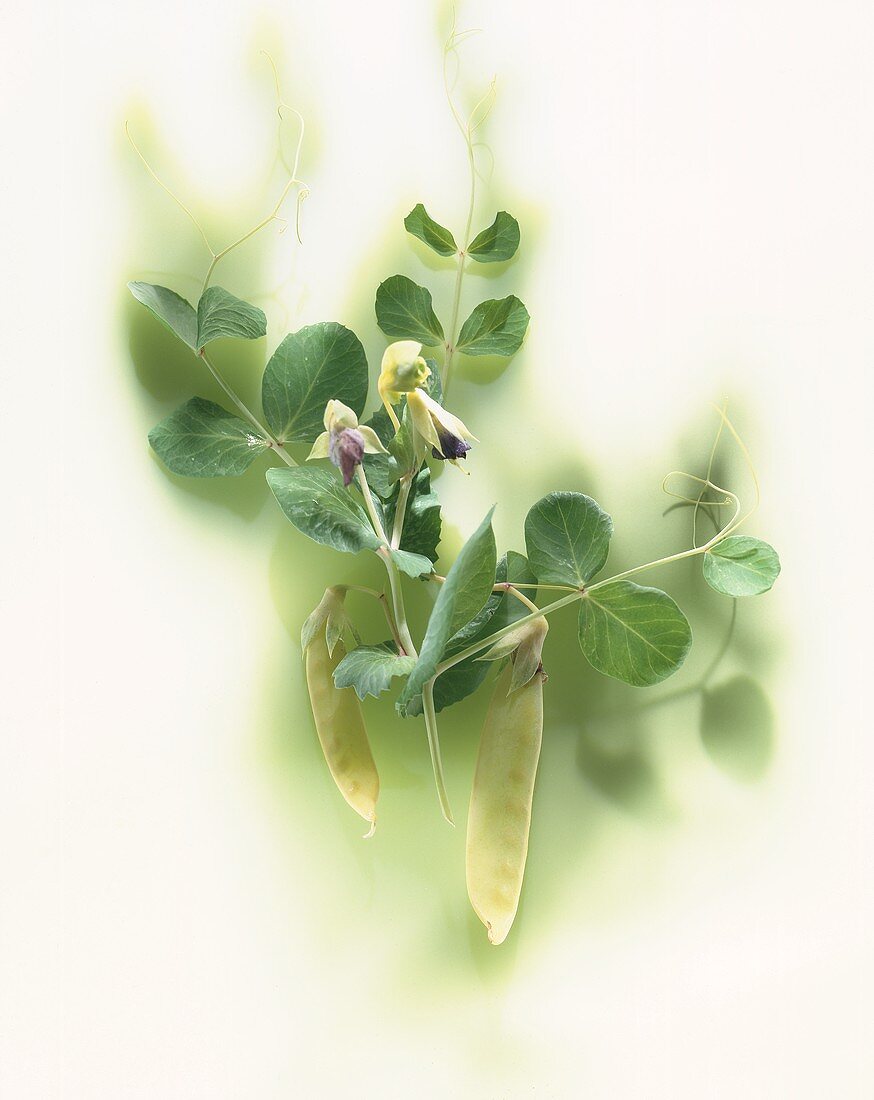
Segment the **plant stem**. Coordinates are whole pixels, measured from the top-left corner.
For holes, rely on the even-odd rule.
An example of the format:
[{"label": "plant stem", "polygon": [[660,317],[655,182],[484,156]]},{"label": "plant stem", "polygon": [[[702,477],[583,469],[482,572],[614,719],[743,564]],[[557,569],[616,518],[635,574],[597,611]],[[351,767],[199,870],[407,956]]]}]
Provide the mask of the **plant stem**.
[{"label": "plant stem", "polygon": [[[388,575],[395,621],[402,655],[408,655],[418,659],[418,652],[408,627],[401,578],[391,554],[390,546],[375,506],[363,466],[359,465],[355,471],[370,519],[376,533],[385,543],[376,553],[383,560]],[[423,686],[423,714],[437,793],[443,815],[448,822],[454,825],[447,794],[440,750],[436,714],[433,699],[433,679]],[[399,496],[400,530],[403,524],[403,514],[406,504]]]},{"label": "plant stem", "polygon": [[532,612],[540,611],[538,606],[529,599],[511,583],[505,581],[504,589],[513,596]]},{"label": "plant stem", "polygon": [[454,821],[446,789],[439,740],[437,733],[437,722],[433,694],[434,678],[424,684],[422,691],[424,715],[429,748],[440,807],[445,819],[449,824],[454,826]]},{"label": "plant stem", "polygon": [[197,354],[205,364],[215,380],[241,413],[262,437],[268,441],[270,448],[276,452],[288,466],[292,467],[297,465],[296,461],[288,454],[284,447],[267,429],[238,396],[225,379],[219,370],[208,358],[202,348]]},{"label": "plant stem", "polygon": [[377,600],[384,613],[386,620],[395,642],[399,650],[404,650],[398,633],[385,592],[381,592],[366,586],[351,584],[341,586],[347,590],[357,592],[368,595]]},{"label": "plant stem", "polygon": [[399,651],[403,650],[404,648],[398,629],[394,621],[385,593],[380,593],[378,597],[394,640]]},{"label": "plant stem", "polygon": [[411,473],[406,475],[401,479],[397,504],[395,512],[391,541],[391,547],[396,549],[400,547],[403,530],[406,509],[414,475]]},{"label": "plant stem", "polygon": [[448,340],[446,344],[442,378],[444,401],[447,396],[451,379],[451,370],[459,334],[458,319],[467,253],[471,240],[471,231],[475,206],[476,190],[476,169],[475,158],[469,119],[467,127],[461,129],[467,146],[470,175],[470,187],[468,212],[462,247],[458,249],[457,269],[453,303],[448,332]]},{"label": "plant stem", "polygon": [[387,547],[382,547],[377,555],[382,558],[388,574],[394,615],[398,633],[404,653],[402,654],[418,658],[418,652],[408,627],[402,587],[399,573]]},{"label": "plant stem", "polygon": [[376,509],[363,466],[359,464],[356,468],[356,475],[369,517],[374,530],[383,543],[388,544],[388,540],[383,526]]},{"label": "plant stem", "polygon": [[580,589],[519,619],[484,639],[470,645],[452,657],[438,664],[435,678],[462,661],[488,648],[519,627],[551,613],[584,597],[585,591]]},{"label": "plant stem", "polygon": [[376,553],[384,562],[388,575],[392,599],[394,617],[404,654],[418,657],[418,653],[408,628],[402,588],[399,574],[391,553],[388,539],[376,509],[363,466],[359,465],[356,469],[356,474],[368,514],[375,532],[384,544]]},{"label": "plant stem", "polygon": [[293,178],[288,180],[282,191],[279,199],[270,213],[256,225],[232,243],[217,253],[213,252],[212,259],[205,276],[201,292],[201,296],[208,287],[215,268],[221,259],[234,249],[247,241],[276,218],[292,186],[299,183]]},{"label": "plant stem", "polygon": [[448,395],[452,366],[458,334],[457,327],[466,256],[464,250],[458,250],[458,262],[452,311],[448,331],[448,339],[445,346],[445,351],[442,381],[444,401]]}]

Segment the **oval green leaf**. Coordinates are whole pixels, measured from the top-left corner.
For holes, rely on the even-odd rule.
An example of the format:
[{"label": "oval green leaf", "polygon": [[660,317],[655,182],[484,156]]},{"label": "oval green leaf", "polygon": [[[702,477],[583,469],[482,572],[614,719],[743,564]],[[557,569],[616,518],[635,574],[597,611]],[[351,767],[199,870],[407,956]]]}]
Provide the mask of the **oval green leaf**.
[{"label": "oval green leaf", "polygon": [[570,492],[554,492],[541,499],[530,510],[525,521],[525,537],[529,563],[538,581],[544,584],[568,584],[578,586],[586,585],[603,566],[606,560],[613,531],[613,519],[591,498],[583,494]]},{"label": "oval green leaf", "polygon": [[467,254],[481,263],[488,263],[505,261],[511,258],[517,250],[520,242],[520,232],[518,223],[515,218],[505,211],[499,211],[491,226],[481,231],[468,247]]},{"label": "oval green leaf", "polygon": [[247,339],[256,339],[266,335],[266,316],[262,310],[240,299],[218,286],[210,286],[199,299],[197,310],[197,349],[201,348],[213,340],[224,337]]},{"label": "oval green leaf", "polygon": [[581,602],[579,622],[579,641],[584,654],[596,670],[633,686],[650,686],[663,680],[678,670],[687,656],[692,639],[689,623],[675,602],[664,591],[638,585],[630,581],[614,581],[587,593]]},{"label": "oval green leaf", "polygon": [[485,301],[476,306],[461,328],[457,348],[469,356],[490,355],[508,356],[515,353],[522,344],[530,319],[526,306],[516,297],[511,295],[503,299]]},{"label": "oval green leaf", "polygon": [[394,275],[380,284],[376,293],[375,308],[378,325],[386,335],[395,339],[414,340],[429,346],[441,344],[444,339],[443,328],[432,307],[432,298],[430,292],[403,275]]},{"label": "oval green leaf", "polygon": [[360,646],[349,652],[339,663],[332,674],[336,688],[353,687],[360,700],[369,695],[377,697],[389,688],[393,678],[408,675],[417,660],[411,656],[400,656],[392,642],[387,641],[375,646]]},{"label": "oval green leaf", "polygon": [[745,536],[729,536],[703,554],[703,572],[705,580],[715,591],[734,597],[756,596],[770,590],[779,575],[781,566],[778,555],[771,545],[756,538]]},{"label": "oval green leaf", "polygon": [[392,549],[390,553],[393,560],[400,570],[414,579],[429,576],[434,570],[433,564],[428,557],[400,549]]},{"label": "oval green leaf", "polygon": [[405,229],[441,256],[448,257],[457,252],[457,245],[451,232],[432,219],[421,203],[416,205],[404,220]]},{"label": "oval green leaf", "polygon": [[190,400],[153,428],[149,434],[149,443],[163,463],[172,473],[190,477],[238,476],[245,472],[256,458],[267,450],[269,444],[248,423],[213,402],[197,397]]},{"label": "oval green leaf", "polygon": [[197,315],[190,303],[175,292],[163,286],[134,281],[128,283],[128,288],[135,299],[145,306],[169,329],[192,349],[197,350]]},{"label": "oval green leaf", "polygon": [[365,511],[349,490],[344,488],[333,472],[315,467],[290,467],[267,470],[267,481],[285,515],[298,530],[314,541],[341,551],[355,553],[365,549],[376,550],[382,545],[372,528]]},{"label": "oval green leaf", "polygon": [[337,322],[324,322],[305,327],[285,337],[267,364],[262,381],[262,403],[268,426],[280,442],[312,442],[322,432],[325,407],[329,399],[338,399],[360,416],[366,400],[368,385],[368,368],[365,352],[356,334]]}]

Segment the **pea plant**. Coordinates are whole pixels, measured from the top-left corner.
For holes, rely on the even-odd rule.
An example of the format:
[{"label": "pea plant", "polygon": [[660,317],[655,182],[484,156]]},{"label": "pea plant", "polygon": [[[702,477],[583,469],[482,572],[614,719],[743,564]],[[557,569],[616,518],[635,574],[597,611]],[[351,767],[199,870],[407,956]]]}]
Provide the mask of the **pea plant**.
[{"label": "pea plant", "polygon": [[[375,831],[380,782],[361,707],[367,697],[394,691],[399,719],[423,722],[440,807],[447,822],[454,822],[441,759],[437,714],[481,689],[494,665],[499,667],[481,737],[467,820],[466,873],[469,897],[493,944],[503,943],[513,922],[521,893],[544,720],[544,654],[550,615],[574,608],[581,654],[598,672],[638,689],[659,683],[681,668],[693,641],[688,619],[668,593],[633,579],[658,566],[699,556],[707,584],[729,597],[747,597],[769,591],[781,568],[771,545],[738,532],[759,500],[745,511],[737,494],[711,482],[713,455],[704,477],[674,472],[662,487],[696,509],[727,510],[712,537],[604,578],[614,522],[595,500],[576,488],[557,490],[532,503],[524,524],[524,552],[498,553],[489,510],[444,574],[437,570],[443,512],[431,482],[432,464],[476,467],[476,437],[447,401],[457,356],[511,356],[520,348],[529,325],[529,313],[516,295],[481,302],[461,321],[462,286],[469,266],[506,262],[516,254],[522,236],[516,218],[502,210],[474,234],[476,192],[475,135],[491,104],[491,89],[466,117],[456,108],[447,79],[447,93],[470,159],[470,194],[466,224],[458,236],[432,218],[421,202],[404,219],[405,229],[455,270],[453,304],[445,325],[434,311],[431,292],[400,273],[389,276],[375,290],[376,323],[391,341],[385,349],[376,383],[377,409],[365,420],[370,370],[361,341],[336,320],[307,325],[281,338],[264,369],[259,412],[246,406],[211,359],[211,345],[219,339],[252,340],[267,335],[263,310],[211,282],[219,261],[274,219],[297,178],[298,155],[279,203],[271,215],[222,251],[203,238],[211,258],[196,304],[167,287],[139,281],[128,284],[132,295],[187,346],[222,388],[233,410],[196,395],[151,430],[148,441],[169,472],[193,478],[241,476],[261,455],[273,460],[265,475],[280,510],[299,533],[338,554],[338,582],[327,589],[301,629],[306,679],[318,739],[340,795]],[[385,637],[363,641],[345,602],[352,590],[378,601],[386,622]],[[408,623],[404,594],[410,584],[431,586],[434,598],[424,635],[415,639]],[[369,553],[385,581],[370,588],[342,582],[342,555]],[[749,457],[724,409],[719,420]],[[680,476],[695,487],[687,496],[670,488]]]}]

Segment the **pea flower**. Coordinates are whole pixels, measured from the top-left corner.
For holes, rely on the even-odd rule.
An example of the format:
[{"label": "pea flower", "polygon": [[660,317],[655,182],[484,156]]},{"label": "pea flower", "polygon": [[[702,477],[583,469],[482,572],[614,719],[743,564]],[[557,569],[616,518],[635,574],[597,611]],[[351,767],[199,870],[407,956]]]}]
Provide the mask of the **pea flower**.
[{"label": "pea flower", "polygon": [[403,394],[412,392],[419,386],[424,384],[430,376],[430,370],[421,354],[422,344],[415,341],[408,340],[394,342],[387,347],[382,360],[380,375],[378,381],[378,391],[384,406],[396,430],[400,430],[400,423],[392,406],[398,402]]},{"label": "pea flower", "polygon": [[355,412],[338,400],[332,399],[327,402],[324,417],[325,431],[316,440],[307,460],[327,458],[342,471],[344,485],[348,486],[353,478],[355,469],[362,461],[364,454],[388,453],[371,427],[360,426]]},{"label": "pea flower", "polygon": [[476,438],[467,428],[460,419],[447,411],[425,392],[421,389],[415,389],[407,394],[407,403],[417,435],[429,445],[435,458],[449,461],[457,465],[457,460],[465,457],[471,442],[477,442]]}]

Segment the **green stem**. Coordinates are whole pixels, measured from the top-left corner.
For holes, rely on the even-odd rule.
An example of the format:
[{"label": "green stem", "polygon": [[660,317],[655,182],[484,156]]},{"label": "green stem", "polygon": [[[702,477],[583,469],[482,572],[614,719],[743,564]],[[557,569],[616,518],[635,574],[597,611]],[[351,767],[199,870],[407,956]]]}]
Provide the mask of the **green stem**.
[{"label": "green stem", "polygon": [[434,678],[424,684],[422,691],[424,715],[429,748],[440,807],[445,819],[449,824],[454,826],[454,821],[446,789],[439,740],[437,732],[437,722],[433,694]]},{"label": "green stem", "polygon": [[404,654],[418,659],[418,652],[408,627],[402,587],[399,573],[388,548],[384,547],[377,552],[384,562],[388,575],[392,600],[394,617]]},{"label": "green stem", "polygon": [[[388,574],[394,617],[401,648],[405,654],[418,659],[418,652],[408,627],[401,578],[391,554],[391,548],[376,509],[363,467],[358,465],[356,474],[374,530],[385,544],[376,553],[383,560]],[[433,697],[433,679],[423,687],[423,714],[437,793],[443,815],[450,824],[454,824],[446,790]],[[401,529],[404,521],[401,513]],[[399,511],[402,504],[399,497]]]},{"label": "green stem", "polygon": [[453,303],[448,332],[448,340],[446,344],[442,379],[444,400],[448,394],[451,377],[451,370],[459,334],[458,320],[467,253],[471,240],[471,231],[475,206],[476,190],[476,169],[474,152],[469,124],[466,133],[463,131],[467,145],[470,174],[470,187],[468,213],[462,247],[458,249],[457,270]]},{"label": "green stem", "polygon": [[283,189],[279,199],[270,214],[232,243],[217,253],[213,252],[211,261],[204,279],[201,292],[201,296],[208,287],[216,266],[226,255],[258,233],[276,218],[292,186],[299,182],[293,178],[288,181]]},{"label": "green stem", "polygon": [[401,480],[397,504],[395,512],[391,541],[391,547],[396,549],[400,547],[403,530],[406,509],[414,475],[411,473],[404,476]]},{"label": "green stem", "polygon": [[356,474],[368,514],[375,532],[384,544],[376,553],[383,560],[388,574],[395,620],[405,655],[418,657],[418,653],[408,628],[402,587],[397,567],[391,555],[391,548],[383,526],[376,509],[363,466],[359,465],[356,469]]},{"label": "green stem", "polygon": [[442,382],[444,401],[448,395],[452,366],[458,335],[457,327],[466,256],[464,250],[459,250],[458,257],[458,263],[451,317],[448,332],[449,338],[445,346],[445,351]]},{"label": "green stem", "polygon": [[215,380],[241,413],[262,437],[268,441],[270,448],[276,452],[288,466],[292,467],[298,465],[295,461],[287,452],[283,446],[267,429],[238,396],[215,365],[208,359],[205,352],[201,349],[197,354],[205,364]]},{"label": "green stem", "polygon": [[450,658],[438,664],[435,674],[435,678],[462,661],[488,648],[521,626],[547,615],[584,597],[585,591],[580,589],[519,619],[484,639],[472,644]]}]

